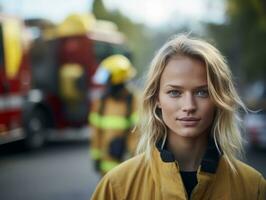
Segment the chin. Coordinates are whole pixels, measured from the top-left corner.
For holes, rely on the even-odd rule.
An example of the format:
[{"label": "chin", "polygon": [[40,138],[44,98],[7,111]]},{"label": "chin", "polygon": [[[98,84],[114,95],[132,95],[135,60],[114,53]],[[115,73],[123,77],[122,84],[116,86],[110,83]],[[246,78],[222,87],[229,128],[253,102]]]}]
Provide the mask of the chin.
[{"label": "chin", "polygon": [[191,138],[197,137],[199,134],[193,133],[187,132],[189,133],[178,133],[178,134],[180,137]]},{"label": "chin", "polygon": [[200,132],[193,130],[181,130],[181,131],[174,133],[176,134],[180,137],[190,138],[194,138],[199,136],[200,134],[201,136]]}]

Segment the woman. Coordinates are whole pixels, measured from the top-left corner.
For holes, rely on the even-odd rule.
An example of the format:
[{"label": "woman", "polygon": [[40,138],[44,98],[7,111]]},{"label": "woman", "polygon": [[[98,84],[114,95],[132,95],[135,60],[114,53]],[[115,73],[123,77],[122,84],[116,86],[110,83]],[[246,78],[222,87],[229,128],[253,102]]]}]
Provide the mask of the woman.
[{"label": "woman", "polygon": [[167,42],[159,51],[152,62],[143,96],[141,122],[141,129],[142,133],[138,148],[139,155],[123,163],[109,173],[102,179],[93,195],[92,199],[178,199],[209,199],[214,200],[221,199],[244,200],[257,199],[266,200],[266,182],[262,175],[254,169],[238,160],[237,156],[242,152],[242,138],[240,132],[237,112],[239,108],[246,109],[235,89],[232,80],[231,73],[224,59],[218,50],[210,44],[204,41],[180,35]]}]

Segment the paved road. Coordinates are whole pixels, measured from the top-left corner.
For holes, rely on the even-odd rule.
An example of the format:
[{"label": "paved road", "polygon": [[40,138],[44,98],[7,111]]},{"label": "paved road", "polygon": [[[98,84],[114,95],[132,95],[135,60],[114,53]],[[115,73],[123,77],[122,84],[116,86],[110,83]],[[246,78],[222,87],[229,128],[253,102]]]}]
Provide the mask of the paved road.
[{"label": "paved road", "polygon": [[88,146],[87,142],[66,142],[68,143],[53,144],[46,147],[37,152],[32,153],[26,152],[19,152],[18,147],[13,151],[15,145],[10,145],[0,148],[0,199],[3,200],[74,200],[88,200],[94,190],[99,178],[93,171],[88,152]]},{"label": "paved road", "polygon": [[[26,152],[21,152],[17,149],[10,151],[14,149],[14,145],[9,145],[0,147],[0,199],[3,200],[88,200],[94,190],[99,178],[93,171],[91,162],[88,156],[88,144],[85,142],[70,142],[66,143],[53,143],[37,152],[32,153]],[[247,162],[259,170],[266,176],[266,151],[261,151],[257,152],[253,151],[249,151],[247,155]]]}]

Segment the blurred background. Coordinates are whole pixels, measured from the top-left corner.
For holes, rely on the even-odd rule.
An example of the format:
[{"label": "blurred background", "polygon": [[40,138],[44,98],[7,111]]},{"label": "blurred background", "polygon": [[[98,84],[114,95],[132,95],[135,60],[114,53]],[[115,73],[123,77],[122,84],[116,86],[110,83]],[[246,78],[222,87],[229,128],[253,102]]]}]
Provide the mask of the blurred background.
[{"label": "blurred background", "polygon": [[87,120],[91,100],[99,96],[102,87],[93,83],[91,79],[101,60],[114,53],[124,54],[131,59],[138,72],[137,77],[130,85],[133,90],[140,91],[148,65],[156,51],[171,35],[185,32],[205,39],[215,45],[225,56],[233,72],[237,89],[252,112],[248,114],[243,113],[244,122],[243,135],[247,140],[245,161],[258,170],[266,177],[266,51],[266,2],[259,0],[188,0],[184,1],[178,0],[67,0],[0,0],[0,172],[0,199],[7,200],[23,199],[32,200],[89,199],[100,177],[94,172],[89,153],[90,129]]}]

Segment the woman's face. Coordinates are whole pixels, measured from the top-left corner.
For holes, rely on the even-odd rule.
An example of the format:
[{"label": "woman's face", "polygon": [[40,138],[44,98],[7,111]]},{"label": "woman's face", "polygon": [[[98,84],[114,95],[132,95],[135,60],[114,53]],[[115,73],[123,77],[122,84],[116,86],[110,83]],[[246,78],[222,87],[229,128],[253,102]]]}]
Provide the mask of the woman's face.
[{"label": "woman's face", "polygon": [[211,125],[214,117],[215,107],[209,96],[206,69],[204,63],[196,59],[194,59],[184,56],[178,56],[171,59],[166,66],[161,76],[158,101],[158,106],[161,110],[162,116],[164,122],[170,130],[170,134],[173,133],[179,136],[189,138],[195,138],[204,134]]}]

